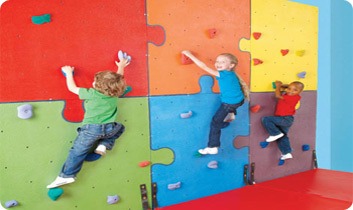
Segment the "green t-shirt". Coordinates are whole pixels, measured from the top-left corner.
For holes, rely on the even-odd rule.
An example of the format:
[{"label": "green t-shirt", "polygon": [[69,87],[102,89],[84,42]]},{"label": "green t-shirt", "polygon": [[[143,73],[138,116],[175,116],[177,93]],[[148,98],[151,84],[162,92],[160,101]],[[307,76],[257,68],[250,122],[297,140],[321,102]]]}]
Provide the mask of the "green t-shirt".
[{"label": "green t-shirt", "polygon": [[84,105],[85,111],[84,118],[82,124],[104,124],[108,123],[115,122],[117,115],[117,105],[118,97],[113,97],[105,95],[92,88],[88,89],[84,88],[79,88],[79,98],[84,100]]}]

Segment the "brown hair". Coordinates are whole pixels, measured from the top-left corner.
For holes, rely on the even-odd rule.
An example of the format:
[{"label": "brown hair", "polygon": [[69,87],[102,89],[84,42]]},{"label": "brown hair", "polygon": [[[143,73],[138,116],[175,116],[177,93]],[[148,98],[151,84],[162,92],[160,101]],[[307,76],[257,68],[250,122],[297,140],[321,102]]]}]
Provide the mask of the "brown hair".
[{"label": "brown hair", "polygon": [[95,74],[95,83],[94,88],[101,93],[108,96],[121,96],[124,92],[126,88],[126,84],[123,75],[121,75],[111,71],[102,71]]}]

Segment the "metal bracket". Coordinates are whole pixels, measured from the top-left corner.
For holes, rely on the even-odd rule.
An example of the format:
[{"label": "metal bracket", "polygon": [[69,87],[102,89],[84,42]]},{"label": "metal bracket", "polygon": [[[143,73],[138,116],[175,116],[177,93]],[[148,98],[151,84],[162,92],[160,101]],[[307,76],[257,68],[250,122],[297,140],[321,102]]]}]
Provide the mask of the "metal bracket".
[{"label": "metal bracket", "polygon": [[150,208],[148,203],[148,199],[146,186],[145,184],[141,184],[140,187],[141,198],[143,210],[149,210]]}]

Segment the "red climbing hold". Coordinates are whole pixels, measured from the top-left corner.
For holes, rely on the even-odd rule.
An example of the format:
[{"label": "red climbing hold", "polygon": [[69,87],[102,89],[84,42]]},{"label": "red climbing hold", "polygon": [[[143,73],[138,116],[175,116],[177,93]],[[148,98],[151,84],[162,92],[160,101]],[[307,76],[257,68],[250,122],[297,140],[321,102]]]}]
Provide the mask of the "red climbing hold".
[{"label": "red climbing hold", "polygon": [[259,59],[255,58],[253,59],[254,65],[258,65],[263,63],[263,61]]},{"label": "red climbing hold", "polygon": [[282,49],[281,52],[282,56],[284,56],[288,54],[289,50],[290,49]]},{"label": "red climbing hold", "polygon": [[217,34],[217,30],[214,28],[210,29],[209,28],[208,33],[210,38],[213,39]]},{"label": "red climbing hold", "polygon": [[250,107],[250,111],[253,113],[257,113],[261,108],[261,106],[259,105],[255,105]]},{"label": "red climbing hold", "polygon": [[192,64],[193,62],[190,58],[183,54],[181,54],[181,62],[183,65]]},{"label": "red climbing hold", "polygon": [[254,32],[253,35],[254,39],[257,40],[261,37],[262,33],[258,32]]},{"label": "red climbing hold", "polygon": [[151,162],[149,161],[143,161],[139,163],[140,168],[141,167],[145,167],[151,164]]}]

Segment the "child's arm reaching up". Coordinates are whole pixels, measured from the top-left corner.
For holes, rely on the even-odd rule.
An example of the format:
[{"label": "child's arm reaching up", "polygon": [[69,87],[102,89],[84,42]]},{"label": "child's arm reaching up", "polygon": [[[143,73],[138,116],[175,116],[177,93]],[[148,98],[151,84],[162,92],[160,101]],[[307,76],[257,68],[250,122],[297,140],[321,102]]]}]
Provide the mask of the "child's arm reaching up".
[{"label": "child's arm reaching up", "polygon": [[275,92],[275,97],[278,99],[283,99],[283,97],[281,93],[281,89],[283,85],[281,81],[276,80],[275,83],[276,87]]},{"label": "child's arm reaching up", "polygon": [[219,77],[219,72],[215,70],[210,68],[204,63],[194,56],[190,51],[186,50],[185,50],[181,52],[183,53],[183,54],[188,57],[199,67],[210,74],[215,76]]},{"label": "child's arm reaching up", "polygon": [[127,59],[123,58],[118,62],[119,61],[115,61],[116,64],[118,68],[117,73],[121,75],[124,75],[124,71],[125,67],[129,65],[130,63],[131,62]]},{"label": "child's arm reaching up", "polygon": [[61,69],[64,74],[65,74],[66,78],[66,84],[69,91],[78,95],[79,93],[79,86],[78,88],[73,78],[73,75],[74,67],[68,66],[63,66]]}]

